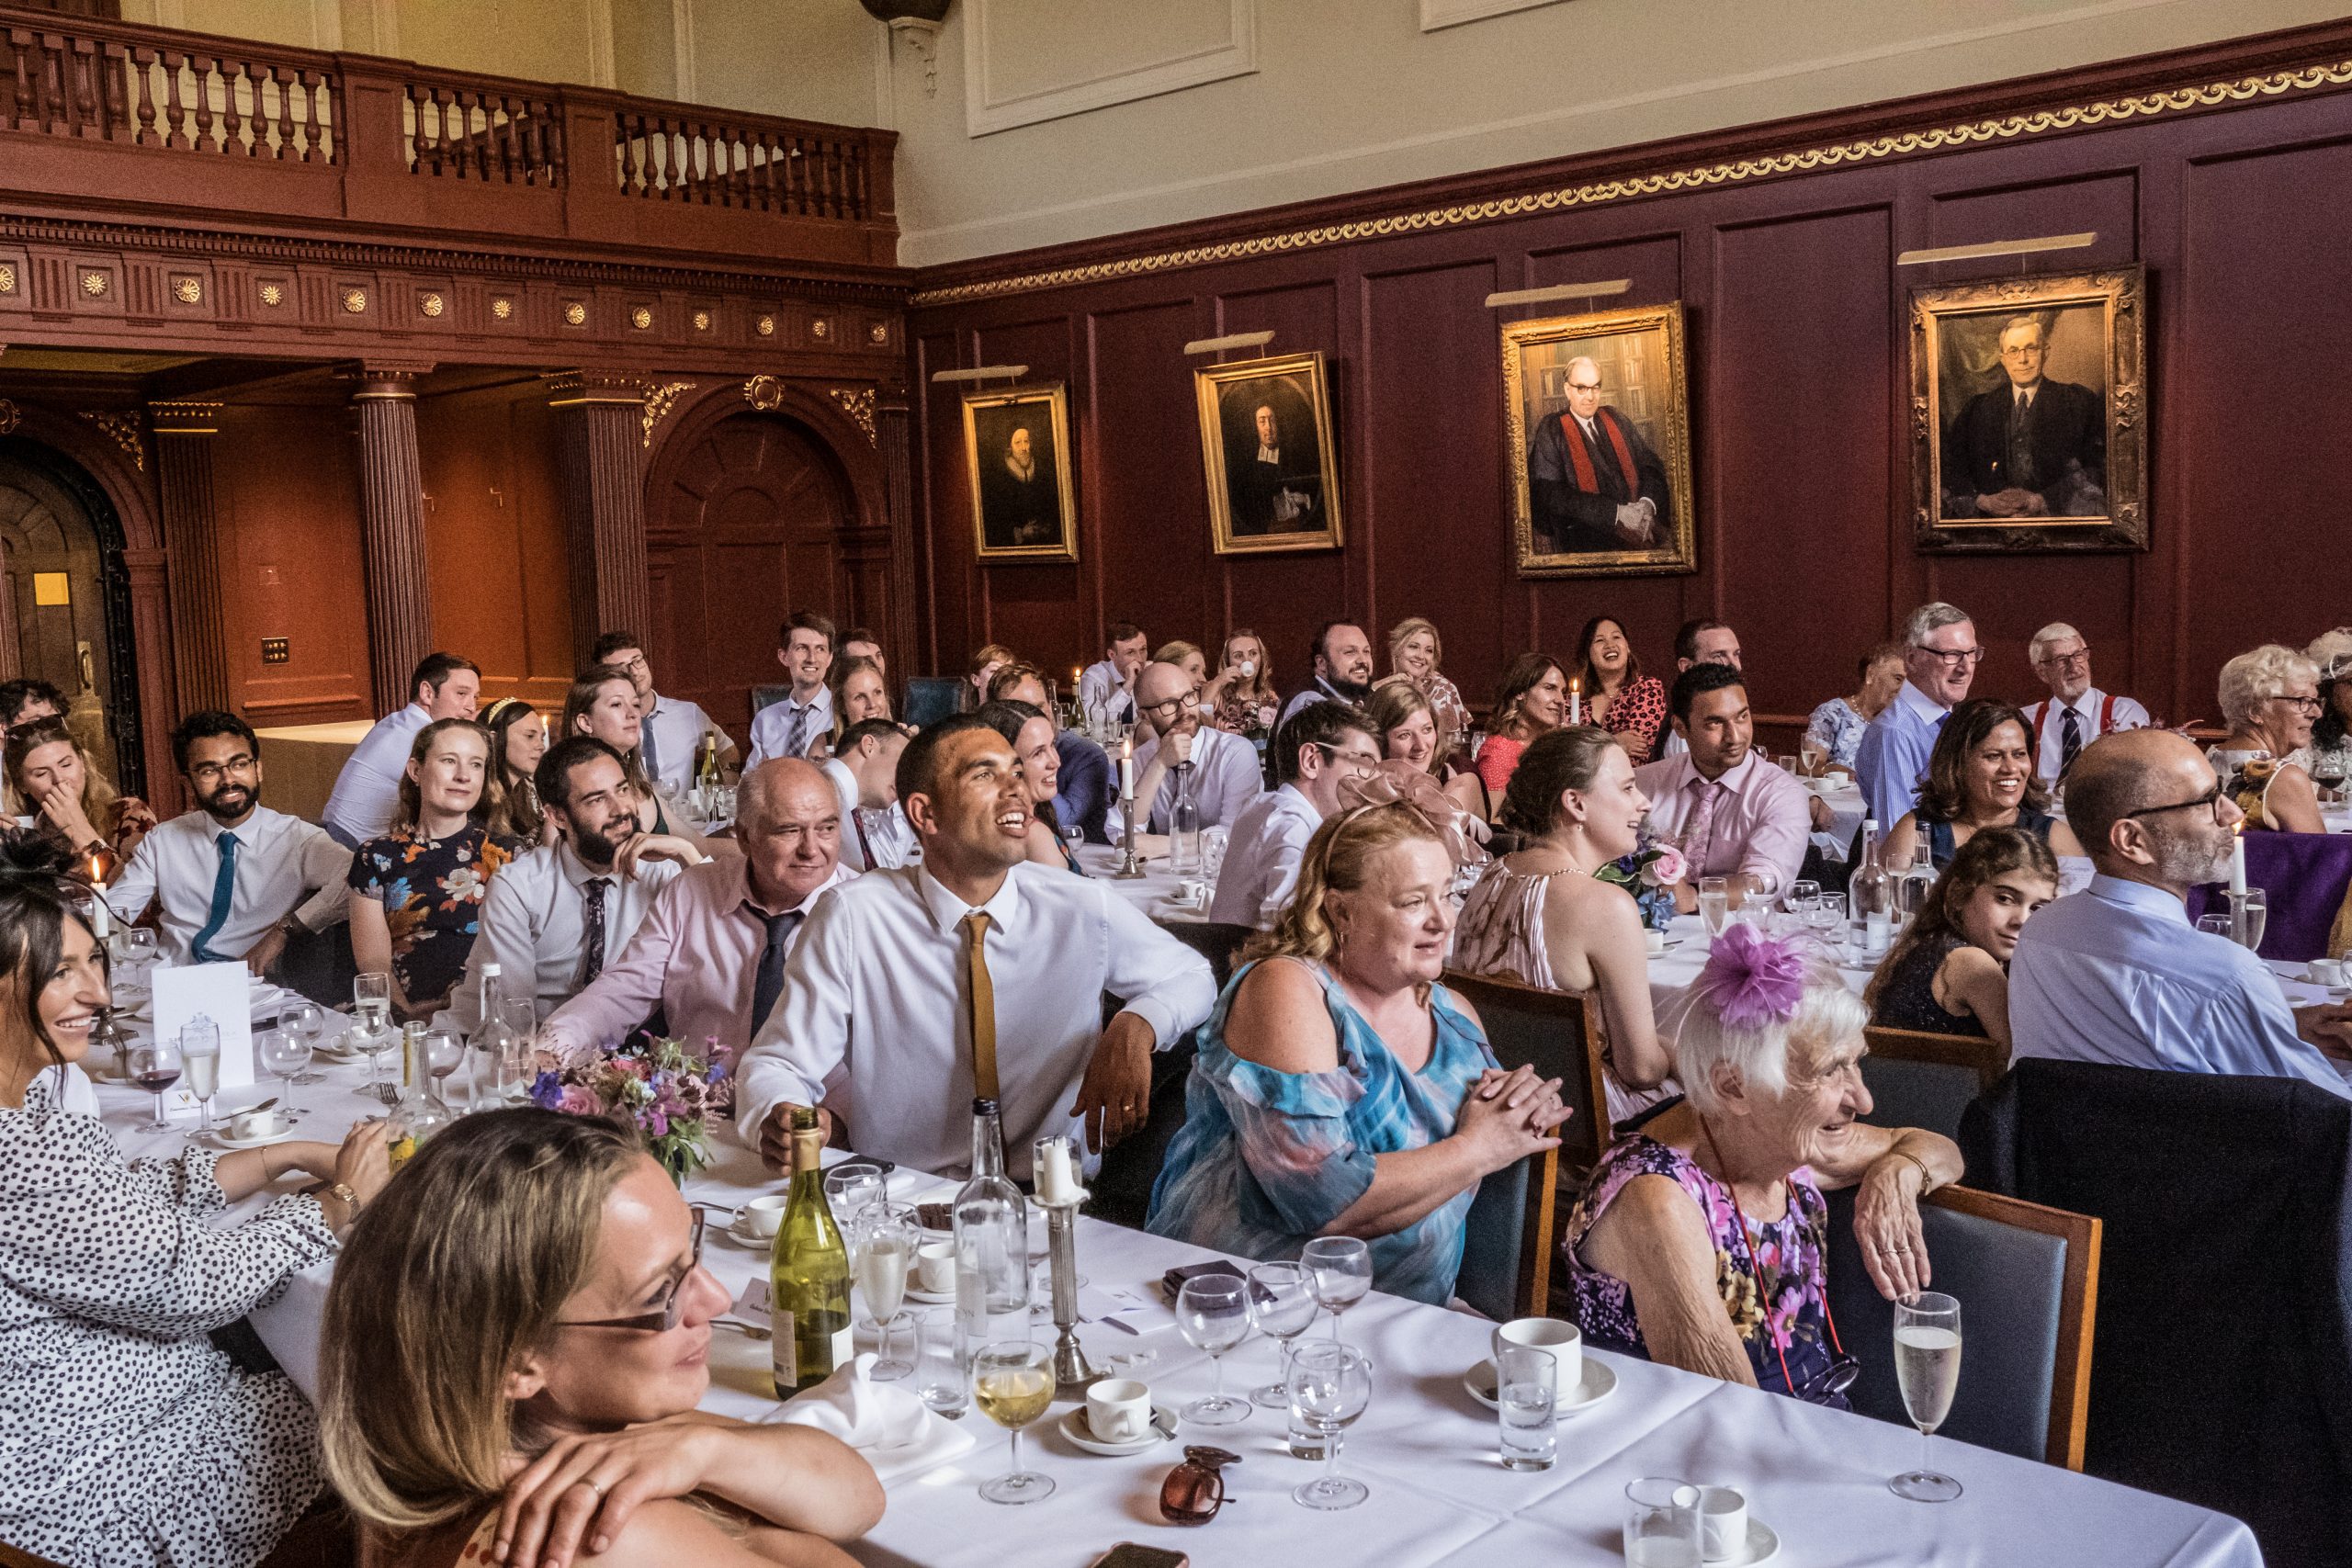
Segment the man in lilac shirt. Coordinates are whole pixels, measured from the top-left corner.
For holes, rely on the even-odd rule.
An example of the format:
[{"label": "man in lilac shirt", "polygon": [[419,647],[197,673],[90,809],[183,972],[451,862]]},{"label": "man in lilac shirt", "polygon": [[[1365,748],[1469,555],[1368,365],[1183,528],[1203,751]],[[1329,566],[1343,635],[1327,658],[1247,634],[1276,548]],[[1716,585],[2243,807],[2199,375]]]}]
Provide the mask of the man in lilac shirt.
[{"label": "man in lilac shirt", "polygon": [[1701,875],[1742,876],[1749,893],[1772,897],[1796,879],[1806,850],[1810,829],[1810,798],[1793,777],[1762,759],[1752,750],[1753,726],[1743,674],[1731,665],[1709,661],[1692,664],[1677,676],[1669,698],[1674,730],[1689,750],[1635,769],[1635,783],[1653,802],[1648,819],[1652,831],[1680,844],[1691,863],[1677,896],[1686,909],[1696,908],[1695,886]]},{"label": "man in lilac shirt", "polygon": [[1870,818],[1887,830],[1915,807],[1918,784],[1949,710],[1968,696],[1976,668],[1984,657],[1970,617],[1955,606],[1937,601],[1915,610],[1905,625],[1905,682],[1894,700],[1871,720],[1858,750],[1855,772],[1868,806]]},{"label": "man in lilac shirt", "polygon": [[710,1038],[740,1049],[749,1043],[781,992],[786,961],[808,914],[829,889],[854,876],[838,863],[842,810],[834,785],[817,766],[800,759],[776,759],[752,769],[742,776],[736,823],[743,855],[721,857],[684,870],[660,891],[630,942],[594,982],[550,1017],[546,1026],[552,1045],[569,1059],[618,1043],[660,1008],[669,1034],[697,1045]]}]

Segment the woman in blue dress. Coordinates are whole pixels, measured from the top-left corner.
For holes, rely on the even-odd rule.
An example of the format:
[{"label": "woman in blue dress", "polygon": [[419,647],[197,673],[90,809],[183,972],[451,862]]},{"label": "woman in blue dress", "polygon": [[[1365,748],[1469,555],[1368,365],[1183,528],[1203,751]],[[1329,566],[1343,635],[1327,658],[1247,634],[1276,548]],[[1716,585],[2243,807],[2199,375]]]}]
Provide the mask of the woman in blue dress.
[{"label": "woman in blue dress", "polygon": [[[1317,1235],[1355,1235],[1369,1243],[1377,1290],[1441,1304],[1452,1294],[1462,1255],[1464,1220],[1482,1178],[1558,1144],[1553,1131],[1567,1115],[1555,1080],[1497,1067],[1474,1009],[1439,985],[1456,916],[1450,895],[1457,840],[1418,806],[1400,802],[1357,806],[1324,822],[1306,849],[1294,898],[1273,929],[1256,939],[1199,1035],[1184,1125],[1170,1147],[1147,1224],[1153,1232],[1258,1260],[1293,1258]],[[1378,775],[1361,784],[1374,798],[1396,790]]]}]

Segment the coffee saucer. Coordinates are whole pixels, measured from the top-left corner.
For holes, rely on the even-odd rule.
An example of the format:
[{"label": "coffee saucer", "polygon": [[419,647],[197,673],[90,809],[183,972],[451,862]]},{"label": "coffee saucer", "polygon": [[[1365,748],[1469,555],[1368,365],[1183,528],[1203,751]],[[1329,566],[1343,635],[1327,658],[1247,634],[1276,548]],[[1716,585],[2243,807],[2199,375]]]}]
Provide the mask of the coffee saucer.
[{"label": "coffee saucer", "polygon": [[1751,1568],[1768,1562],[1778,1556],[1781,1543],[1776,1532],[1751,1513],[1749,1517],[1744,1553],[1727,1558],[1708,1560],[1710,1568]]},{"label": "coffee saucer", "polygon": [[1144,1452],[1172,1440],[1162,1428],[1174,1429],[1178,1419],[1177,1414],[1170,1405],[1155,1404],[1155,1416],[1160,1421],[1143,1438],[1125,1443],[1112,1443],[1096,1438],[1091,1432],[1088,1408],[1082,1404],[1067,1413],[1059,1424],[1061,1431],[1074,1444],[1085,1451],[1106,1457],[1122,1457]]},{"label": "coffee saucer", "polygon": [[260,1137],[249,1139],[240,1139],[231,1135],[224,1122],[216,1127],[210,1137],[221,1147],[233,1152],[260,1147],[286,1141],[294,1137],[299,1130],[298,1126],[290,1123],[280,1131]]},{"label": "coffee saucer", "polygon": [[[1618,1385],[1617,1374],[1605,1364],[1589,1356],[1582,1359],[1580,1378],[1573,1397],[1555,1402],[1555,1418],[1579,1414],[1612,1395]],[[1481,1359],[1463,1375],[1463,1386],[1475,1400],[1489,1409],[1498,1408],[1496,1366],[1491,1358]]]},{"label": "coffee saucer", "polygon": [[722,1234],[734,1244],[748,1250],[760,1251],[773,1251],[773,1236],[760,1235],[737,1222],[722,1227]]},{"label": "coffee saucer", "polygon": [[906,1287],[905,1295],[908,1300],[928,1305],[954,1304],[957,1299],[953,1290],[942,1292],[926,1291],[910,1281]]}]

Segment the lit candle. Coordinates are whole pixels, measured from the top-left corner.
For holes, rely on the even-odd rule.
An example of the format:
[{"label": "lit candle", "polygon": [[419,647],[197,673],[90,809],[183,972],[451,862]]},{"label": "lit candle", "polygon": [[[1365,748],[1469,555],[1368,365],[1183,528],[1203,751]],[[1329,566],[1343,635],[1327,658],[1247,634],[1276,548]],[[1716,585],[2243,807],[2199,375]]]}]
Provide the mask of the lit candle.
[{"label": "lit candle", "polygon": [[100,856],[92,854],[86,868],[93,893],[91,908],[91,929],[94,939],[102,943],[108,940],[110,931],[109,911],[104,897],[104,888],[101,881],[102,861]]},{"label": "lit candle", "polygon": [[2243,823],[2233,831],[2233,851],[2230,881],[2230,890],[2233,896],[2243,896],[2248,890],[2245,842],[2243,836]]},{"label": "lit candle", "polygon": [[1123,749],[1119,767],[1121,796],[1123,800],[1134,798],[1134,785],[1133,739],[1131,735],[1123,740]]},{"label": "lit candle", "polygon": [[1575,727],[1582,724],[1580,684],[1580,677],[1572,677],[1570,683],[1570,724]]},{"label": "lit candle", "polygon": [[1040,1138],[1035,1145],[1033,1164],[1036,1199],[1040,1203],[1057,1204],[1078,1201],[1080,1192],[1070,1139],[1061,1136]]}]

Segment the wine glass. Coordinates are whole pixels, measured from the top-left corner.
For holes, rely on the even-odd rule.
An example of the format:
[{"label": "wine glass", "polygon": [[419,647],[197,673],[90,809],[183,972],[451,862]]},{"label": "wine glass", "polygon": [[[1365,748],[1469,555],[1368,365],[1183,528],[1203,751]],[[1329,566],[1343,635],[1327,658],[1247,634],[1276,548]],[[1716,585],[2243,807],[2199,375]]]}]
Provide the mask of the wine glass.
[{"label": "wine glass", "polygon": [[121,933],[122,953],[119,976],[115,977],[119,989],[128,997],[143,998],[151,994],[152,970],[158,958],[157,933],[150,928],[128,927]]},{"label": "wine glass", "polygon": [[861,1158],[840,1162],[824,1173],[823,1190],[837,1224],[846,1232],[857,1227],[865,1210],[883,1200],[884,1179],[879,1165]]},{"label": "wine glass", "polygon": [[298,994],[290,998],[280,1012],[279,1028],[291,1041],[299,1041],[302,1047],[302,1070],[289,1080],[290,1084],[311,1084],[323,1081],[325,1075],[311,1066],[315,1049],[326,1028],[326,1010]]},{"label": "wine glass", "polygon": [[1011,1471],[981,1484],[978,1495],[990,1502],[1011,1505],[1029,1504],[1052,1495],[1057,1483],[1045,1474],[1022,1470],[1021,1430],[1043,1416],[1052,1402],[1056,1386],[1049,1347],[1028,1341],[1001,1341],[989,1344],[974,1354],[972,1364],[974,1399],[984,1416],[1011,1432]]},{"label": "wine glass", "polygon": [[1373,1270],[1368,1244],[1353,1236],[1314,1237],[1303,1248],[1300,1260],[1313,1277],[1315,1293],[1319,1304],[1333,1314],[1331,1342],[1340,1340],[1339,1314],[1363,1298],[1371,1288]]},{"label": "wine glass", "polygon": [[1285,1408],[1289,1400],[1285,1384],[1291,1342],[1310,1327],[1320,1308],[1311,1273],[1304,1265],[1291,1261],[1255,1265],[1249,1272],[1249,1312],[1252,1326],[1279,1344],[1280,1368],[1276,1381],[1251,1390],[1250,1396],[1255,1404],[1272,1409]]},{"label": "wine glass", "polygon": [[2231,916],[2225,912],[2216,912],[2199,915],[2195,926],[2199,931],[2230,940],[2233,935],[2233,924]]},{"label": "wine glass", "polygon": [[1326,1461],[1324,1475],[1295,1487],[1292,1495],[1300,1505],[1325,1511],[1350,1508],[1365,1501],[1370,1491],[1363,1483],[1337,1474],[1344,1430],[1360,1417],[1368,1404],[1371,1390],[1371,1363],[1361,1349],[1335,1341],[1304,1344],[1295,1349],[1287,1380],[1293,1422],[1323,1436]]},{"label": "wine glass", "polygon": [[401,1037],[390,1025],[390,975],[384,972],[369,972],[356,976],[354,982],[354,1025],[350,1032],[352,1043],[369,1058],[368,1077],[357,1092],[390,1104],[398,1096],[383,1077],[381,1070],[386,1054]]},{"label": "wine glass", "polygon": [[211,1104],[219,1088],[220,1046],[219,1027],[210,1019],[200,1013],[191,1018],[179,1032],[179,1045],[185,1078],[200,1109],[199,1135],[209,1135],[215,1131]]},{"label": "wine glass", "polygon": [[446,1109],[446,1080],[466,1063],[465,1039],[451,1026],[436,1026],[428,1029],[424,1035],[421,1065],[431,1081],[429,1093]]},{"label": "wine glass", "polygon": [[1822,942],[1828,943],[1847,924],[1846,895],[1838,892],[1824,890],[1816,895],[1814,907],[1807,911],[1807,922]]},{"label": "wine glass", "polygon": [[2244,920],[2244,943],[2249,951],[2259,951],[2267,925],[2267,892],[2261,887],[2249,887],[2244,894],[2237,896]]},{"label": "wine glass", "polygon": [[281,1080],[288,1118],[297,1115],[293,1088],[303,1080],[302,1074],[312,1059],[313,1047],[310,1039],[293,1032],[281,1021],[281,1028],[264,1032],[255,1036],[256,1059],[261,1066]]},{"label": "wine glass", "polygon": [[921,1234],[912,1207],[876,1202],[866,1210],[861,1233],[851,1245],[856,1286],[877,1333],[877,1359],[869,1375],[876,1382],[905,1378],[915,1370],[912,1360],[891,1356],[892,1330],[909,1316],[901,1310]]},{"label": "wine glass", "polygon": [[1710,941],[1720,936],[1727,925],[1731,908],[1729,879],[1720,876],[1704,876],[1699,880],[1698,905]]},{"label": "wine glass", "polygon": [[1223,1389],[1222,1356],[1244,1339],[1250,1325],[1248,1282],[1231,1275],[1208,1275],[1184,1280],[1176,1305],[1177,1321],[1185,1341],[1210,1356],[1213,1368],[1213,1393],[1190,1403],[1181,1412],[1186,1420],[1204,1426],[1227,1426],[1247,1419],[1253,1409],[1250,1400],[1229,1397]]},{"label": "wine glass", "polygon": [[1894,1334],[1897,1379],[1906,1412],[1922,1435],[1922,1463],[1918,1469],[1893,1477],[1889,1486],[1898,1495],[1914,1501],[1940,1502],[1961,1497],[1963,1488],[1957,1480],[1926,1468],[1930,1435],[1946,1418],[1956,1390],[1962,1350],[1961,1308],[1954,1297],[1925,1291],[1907,1303],[1895,1303]]},{"label": "wine glass", "polygon": [[1784,897],[1783,908],[1800,918],[1809,925],[1812,912],[1817,906],[1823,890],[1815,880],[1800,878],[1792,883]]},{"label": "wine glass", "polygon": [[137,1129],[142,1133],[160,1134],[174,1131],[164,1113],[164,1093],[179,1081],[183,1066],[177,1043],[153,1038],[133,1044],[125,1055],[126,1066],[131,1083],[154,1095],[153,1120]]}]

